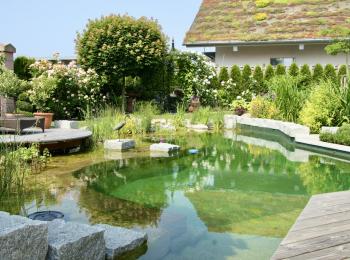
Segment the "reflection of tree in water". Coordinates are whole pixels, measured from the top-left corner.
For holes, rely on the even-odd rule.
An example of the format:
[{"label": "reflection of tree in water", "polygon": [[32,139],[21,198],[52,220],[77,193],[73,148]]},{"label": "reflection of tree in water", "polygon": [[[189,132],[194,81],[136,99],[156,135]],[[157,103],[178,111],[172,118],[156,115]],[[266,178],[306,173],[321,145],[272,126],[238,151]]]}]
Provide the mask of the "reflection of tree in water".
[{"label": "reflection of tree in water", "polygon": [[349,190],[350,188],[350,164],[346,162],[339,161],[330,158],[313,156],[308,163],[304,163],[299,166],[300,177],[309,194],[315,194],[331,192]]},{"label": "reflection of tree in water", "polygon": [[161,214],[161,210],[156,208],[149,208],[139,204],[132,202],[104,195],[91,189],[86,188],[82,188],[80,193],[79,204],[80,206],[88,211],[90,215],[90,221],[93,223],[104,223],[117,226],[131,227],[135,225],[145,226],[152,225],[156,225],[159,218]]}]

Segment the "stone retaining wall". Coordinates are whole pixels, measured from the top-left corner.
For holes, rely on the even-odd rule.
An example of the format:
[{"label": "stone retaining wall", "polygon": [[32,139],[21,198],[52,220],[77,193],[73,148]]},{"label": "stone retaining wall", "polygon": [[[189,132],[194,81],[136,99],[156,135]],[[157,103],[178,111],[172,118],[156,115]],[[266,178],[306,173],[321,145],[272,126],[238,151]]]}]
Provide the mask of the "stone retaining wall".
[{"label": "stone retaining wall", "polygon": [[115,227],[107,225],[97,225],[93,226],[89,225],[70,222],[66,222],[63,220],[55,220],[51,222],[39,221],[34,221],[24,217],[11,215],[5,212],[0,212],[0,259],[13,260],[35,259],[42,260],[46,259],[51,260],[90,260],[115,259],[120,255],[133,250],[147,241],[147,234],[123,228]]}]

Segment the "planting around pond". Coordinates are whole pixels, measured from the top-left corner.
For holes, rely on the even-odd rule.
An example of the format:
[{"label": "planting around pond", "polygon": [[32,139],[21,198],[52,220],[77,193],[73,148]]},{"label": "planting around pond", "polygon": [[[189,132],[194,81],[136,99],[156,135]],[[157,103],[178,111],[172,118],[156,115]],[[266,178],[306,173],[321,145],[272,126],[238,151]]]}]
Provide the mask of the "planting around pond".
[{"label": "planting around pond", "polygon": [[0,44],[0,258],[21,260],[27,258],[54,259],[285,259],[300,252],[301,259],[334,254],[348,259],[350,254],[340,246],[350,243],[344,222],[348,222],[348,193],[350,186],[350,76],[349,68],[350,28],[348,1],[320,0],[308,1],[254,0],[204,0],[184,42],[186,47],[205,47],[203,52],[176,49],[175,40],[171,42],[157,19],[117,14],[111,14],[88,20],[75,35],[75,58],[65,58],[58,53],[47,59],[18,56],[13,60],[16,49],[12,44]]}]

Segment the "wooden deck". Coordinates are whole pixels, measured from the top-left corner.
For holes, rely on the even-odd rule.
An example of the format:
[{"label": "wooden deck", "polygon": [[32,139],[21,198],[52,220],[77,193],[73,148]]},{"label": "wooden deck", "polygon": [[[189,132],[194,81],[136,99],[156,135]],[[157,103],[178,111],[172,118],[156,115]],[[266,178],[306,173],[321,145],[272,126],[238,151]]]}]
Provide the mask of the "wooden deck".
[{"label": "wooden deck", "polygon": [[350,191],[345,192],[341,192],[317,195],[312,197],[292,228],[282,242],[272,258],[273,259],[350,259]]},{"label": "wooden deck", "polygon": [[25,132],[21,135],[9,134],[0,134],[0,143],[15,144],[21,144],[25,145],[27,144],[38,143],[41,147],[46,148],[50,150],[63,149],[67,149],[76,147],[81,146],[84,142],[86,140],[92,136],[91,131],[80,129],[59,129],[54,128],[52,129],[46,129],[44,133],[40,130],[36,129],[28,129],[23,131]]}]

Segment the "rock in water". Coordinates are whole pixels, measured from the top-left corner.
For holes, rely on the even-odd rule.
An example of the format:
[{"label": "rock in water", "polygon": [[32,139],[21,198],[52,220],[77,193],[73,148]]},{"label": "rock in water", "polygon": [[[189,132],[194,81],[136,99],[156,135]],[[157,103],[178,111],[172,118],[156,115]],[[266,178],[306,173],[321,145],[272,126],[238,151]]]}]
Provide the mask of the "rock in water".
[{"label": "rock in water", "polygon": [[122,254],[129,252],[135,249],[143,244],[147,239],[147,234],[145,233],[137,232],[129,229],[102,224],[99,224],[95,226],[106,230],[105,231],[104,235],[106,246],[106,259],[111,260],[115,259]]}]

